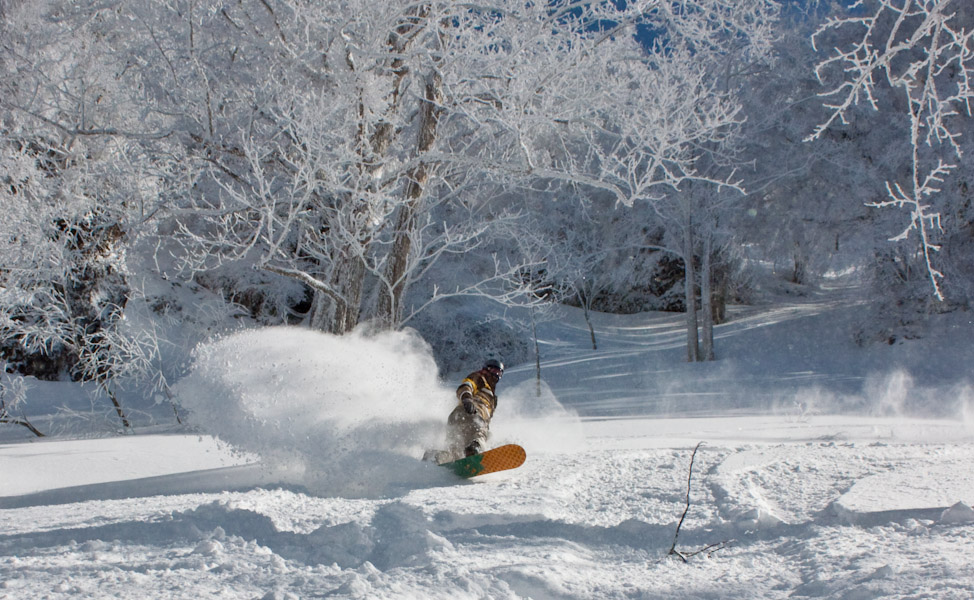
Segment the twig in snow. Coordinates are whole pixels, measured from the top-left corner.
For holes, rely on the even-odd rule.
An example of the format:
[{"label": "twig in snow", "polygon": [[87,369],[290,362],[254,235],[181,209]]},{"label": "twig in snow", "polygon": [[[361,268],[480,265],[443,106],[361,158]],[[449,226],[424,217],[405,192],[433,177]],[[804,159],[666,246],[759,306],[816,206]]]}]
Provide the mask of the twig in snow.
[{"label": "twig in snow", "polygon": [[677,526],[674,536],[674,540],[668,553],[670,556],[675,555],[685,562],[690,558],[701,553],[707,553],[721,549],[727,545],[728,541],[723,541],[708,545],[703,548],[693,552],[682,552],[676,549],[680,532],[691,505],[691,490],[693,470],[696,455],[703,442],[699,442],[692,453],[687,480],[687,489],[685,507]]},{"label": "twig in snow", "polygon": [[690,500],[692,479],[693,467],[696,455],[703,442],[699,442],[692,453],[688,474],[687,488],[685,508],[678,523],[674,536],[674,540],[667,555],[677,555],[686,562],[686,556],[675,549],[678,542],[678,537],[683,524],[691,505],[691,498]]}]

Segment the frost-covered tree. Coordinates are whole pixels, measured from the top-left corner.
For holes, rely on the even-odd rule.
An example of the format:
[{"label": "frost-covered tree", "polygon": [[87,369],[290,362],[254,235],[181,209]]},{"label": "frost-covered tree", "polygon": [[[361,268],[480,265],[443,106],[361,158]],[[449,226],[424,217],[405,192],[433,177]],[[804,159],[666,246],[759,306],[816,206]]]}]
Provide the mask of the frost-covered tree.
[{"label": "frost-covered tree", "polygon": [[[254,86],[241,87],[225,82],[235,108],[215,117],[223,141],[206,157],[209,167],[197,178],[180,215],[182,240],[191,252],[186,264],[198,273],[211,272],[219,261],[244,262],[307,287],[312,298],[311,326],[342,333],[356,326],[364,316],[394,327],[405,323],[413,313],[402,305],[408,285],[424,275],[440,255],[475,248],[488,228],[475,218],[480,171],[440,158],[428,158],[441,147],[440,122],[448,113],[440,74],[457,55],[448,43],[465,25],[457,20],[467,12],[448,3],[390,3],[381,12],[369,6],[350,7],[264,3],[258,12],[275,23],[272,29],[253,24],[228,33],[251,46],[270,37],[280,54],[267,53],[269,65],[249,63],[243,51],[237,71],[253,68]],[[230,63],[208,66],[208,80],[224,79]],[[221,11],[233,23],[252,23],[254,14]],[[436,220],[445,205],[454,205],[455,220]],[[272,78],[261,75],[263,69],[275,73]]]},{"label": "frost-covered tree", "polygon": [[[98,93],[108,83],[99,68],[96,33],[88,29],[69,35],[57,24],[37,15],[27,3],[4,13],[0,60],[3,116],[0,143],[0,201],[3,205],[3,296],[1,304],[5,358],[27,372],[49,377],[77,370],[85,349],[85,340],[112,326],[125,302],[126,290],[120,271],[120,240],[124,235],[120,207],[104,200],[112,182],[105,158],[118,150],[99,133],[104,126]],[[25,34],[24,25],[39,36]]]},{"label": "frost-covered tree", "polygon": [[[388,3],[384,11],[344,10],[347,18],[335,20],[333,7],[264,3],[243,17],[223,11],[228,20],[238,24],[260,12],[273,25],[240,27],[272,40],[283,59],[267,53],[273,71],[253,92],[237,90],[235,105],[253,108],[251,118],[232,125],[223,145],[236,150],[213,164],[199,189],[212,191],[189,211],[185,232],[208,261],[220,256],[251,260],[265,270],[297,279],[317,294],[315,305],[352,318],[318,321],[341,332],[356,324],[361,312],[397,327],[412,313],[403,307],[408,287],[426,274],[437,257],[474,248],[489,230],[477,217],[437,222],[434,214],[479,215],[484,202],[502,190],[543,186],[549,181],[606,192],[627,203],[649,195],[651,189],[695,177],[691,146],[726,129],[734,109],[702,82],[696,57],[719,51],[723,38],[745,32],[762,42],[771,4],[753,1],[730,10],[719,2],[704,3],[699,11],[683,12],[665,3],[643,2],[620,7],[601,3],[578,3],[570,7],[520,4],[499,0],[474,7],[449,3]],[[650,53],[634,39],[635,27],[662,27],[669,41]],[[241,50],[238,69],[246,69],[248,52]],[[208,81],[222,76],[215,69]]]},{"label": "frost-covered tree", "polygon": [[830,55],[818,65],[816,72],[827,91],[823,94],[830,113],[810,137],[819,138],[830,129],[841,128],[861,103],[877,110],[906,114],[903,136],[908,142],[908,168],[886,181],[886,197],[870,203],[874,207],[906,210],[908,224],[890,239],[897,242],[912,241],[917,252],[908,251],[899,276],[888,270],[894,278],[915,270],[914,263],[925,273],[930,288],[939,300],[947,300],[945,269],[955,269],[961,276],[957,290],[965,302],[970,302],[963,274],[970,272],[970,261],[963,254],[944,252],[946,242],[970,226],[969,196],[955,186],[966,140],[962,134],[971,132],[970,117],[974,91],[970,82],[974,73],[974,9],[969,3],[958,0],[873,0],[855,3],[849,15],[831,19],[815,35],[817,46]]},{"label": "frost-covered tree", "polygon": [[[0,254],[5,258],[0,290],[0,329],[3,339],[2,355],[22,372],[48,378],[69,374],[76,379],[98,382],[110,396],[123,423],[128,425],[125,415],[112,390],[111,380],[115,374],[110,365],[119,360],[116,330],[128,297],[128,289],[124,275],[123,217],[108,203],[100,203],[91,198],[87,178],[91,173],[75,174],[76,164],[47,164],[55,172],[46,172],[38,167],[46,162],[34,151],[22,147],[19,151],[9,149],[0,159],[0,169],[7,172],[6,188],[0,191],[0,202],[5,218],[0,226]],[[44,179],[58,182],[48,189]]]},{"label": "frost-covered tree", "polygon": [[[771,263],[777,275],[796,286],[816,283],[827,270],[836,266],[835,259],[858,257],[857,267],[868,261],[872,246],[889,246],[874,233],[881,228],[880,211],[870,210],[865,203],[879,197],[883,182],[906,166],[903,156],[906,146],[893,132],[898,121],[890,116],[861,111],[848,115],[846,126],[829,130],[818,139],[803,143],[809,132],[828,115],[820,100],[821,87],[814,74],[814,66],[821,58],[813,49],[810,37],[825,17],[818,14],[793,13],[783,17],[777,30],[773,65],[757,65],[741,92],[743,122],[739,155],[742,163],[738,173],[748,195],[726,224],[738,242],[747,248],[749,259]],[[791,290],[801,294],[801,287],[789,286]]]},{"label": "frost-covered tree", "polygon": [[[691,11],[669,2],[530,4],[499,0],[474,5],[390,0],[378,11],[366,1],[305,3],[282,0],[75,1],[5,2],[0,40],[0,95],[5,203],[14,206],[4,249],[4,304],[9,346],[68,358],[56,368],[102,383],[117,379],[129,364],[153,364],[158,343],[139,343],[121,323],[138,287],[131,279],[131,258],[153,242],[155,262],[141,262],[139,275],[192,278],[271,322],[304,320],[315,327],[344,333],[366,318],[398,328],[436,300],[466,293],[532,300],[516,276],[522,267],[499,255],[482,259],[475,280],[441,285],[434,266],[444,257],[473,256],[510,225],[518,211],[500,211],[495,200],[557,188],[573,199],[597,195],[621,204],[651,203],[690,180],[727,184],[727,174],[699,169],[700,148],[724,139],[738,122],[735,100],[715,87],[701,67],[733,46],[758,55],[766,50],[775,5],[769,0],[701,1]],[[649,48],[636,37],[641,31],[657,39]]]},{"label": "frost-covered tree", "polygon": [[[744,118],[738,97],[753,66],[766,60],[770,39],[763,30],[740,32],[725,22],[706,53],[694,44],[693,50],[681,56],[678,51],[669,57],[670,75],[652,84],[652,89],[663,89],[667,110],[657,116],[659,123],[647,123],[636,113],[625,120],[644,130],[664,131],[675,126],[673,154],[680,157],[676,168],[667,168],[668,179],[662,181],[668,189],[664,194],[658,181],[643,179],[629,188],[641,190],[638,194],[649,201],[667,228],[669,250],[683,261],[685,305],[687,317],[687,356],[690,361],[713,359],[714,299],[721,297],[713,291],[719,280],[718,273],[726,271],[721,250],[727,248],[726,211],[736,201],[739,206],[744,190],[739,176],[734,173],[743,161],[739,154]],[[658,144],[651,139],[644,139],[635,146],[635,156],[655,161]],[[703,311],[701,347],[697,309],[698,299]],[[644,169],[636,169],[636,173],[645,175]],[[629,139],[640,139],[634,133]]]},{"label": "frost-covered tree", "polygon": [[[754,2],[738,3],[733,9],[720,3],[699,2],[691,12],[666,3],[651,2],[626,5],[625,10],[602,4],[581,4],[577,13],[563,18],[576,29],[559,22],[559,28],[574,32],[569,52],[546,50],[546,57],[531,62],[542,69],[527,70],[521,84],[486,95],[494,101],[486,107],[504,106],[503,123],[511,123],[517,143],[510,146],[515,152],[504,157],[508,162],[521,161],[521,170],[541,181],[558,181],[582,191],[595,191],[610,195],[623,205],[644,201],[661,208],[665,190],[672,190],[692,181],[707,182],[718,188],[732,184],[731,170],[701,169],[701,157],[734,135],[740,122],[734,97],[713,75],[713,66],[732,48],[757,60],[768,48],[775,7],[769,3]],[[657,34],[657,43],[647,49],[631,35],[635,27],[644,27]],[[502,72],[485,80],[506,82]],[[488,124],[498,116],[479,119]],[[510,99],[510,89],[521,93]]]},{"label": "frost-covered tree", "polygon": [[166,119],[148,111],[119,57],[132,40],[114,26],[114,7],[54,2],[14,3],[5,6],[0,21],[0,198],[6,217],[2,224],[0,255],[3,261],[0,319],[3,357],[22,372],[48,378],[65,376],[97,383],[113,401],[115,411],[125,425],[129,423],[114,390],[121,375],[132,371],[143,346],[120,330],[126,304],[132,296],[125,265],[129,247],[154,209],[157,173],[146,152],[152,143],[167,136],[158,128]]}]

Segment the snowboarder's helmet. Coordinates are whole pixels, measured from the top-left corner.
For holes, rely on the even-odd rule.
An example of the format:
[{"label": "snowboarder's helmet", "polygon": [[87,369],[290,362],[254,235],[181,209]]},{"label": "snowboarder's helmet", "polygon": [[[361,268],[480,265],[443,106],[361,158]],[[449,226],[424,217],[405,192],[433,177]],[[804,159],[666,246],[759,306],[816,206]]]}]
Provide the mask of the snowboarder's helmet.
[{"label": "snowboarder's helmet", "polygon": [[499,378],[503,375],[504,371],[504,365],[499,360],[493,359],[489,359],[485,364],[485,369],[495,374]]}]

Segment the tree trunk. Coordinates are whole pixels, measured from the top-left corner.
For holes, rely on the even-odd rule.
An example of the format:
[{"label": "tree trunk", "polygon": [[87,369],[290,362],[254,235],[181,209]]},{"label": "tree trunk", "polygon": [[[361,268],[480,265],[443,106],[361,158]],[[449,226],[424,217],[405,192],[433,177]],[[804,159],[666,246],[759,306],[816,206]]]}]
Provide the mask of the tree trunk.
[{"label": "tree trunk", "polygon": [[718,325],[726,322],[726,311],[729,282],[728,268],[724,261],[718,261],[712,268],[713,273],[712,296],[712,315],[714,324]]},{"label": "tree trunk", "polygon": [[388,327],[394,327],[400,322],[402,314],[402,302],[406,287],[406,279],[409,263],[409,256],[412,251],[419,197],[422,193],[422,186],[414,181],[408,185],[407,202],[399,208],[394,240],[390,252],[388,265],[385,274],[385,283],[387,287],[379,297],[378,319]]},{"label": "tree trunk", "polygon": [[589,329],[592,346],[592,350],[598,350],[596,337],[593,325],[590,316],[587,304],[584,309],[584,317]]},{"label": "tree trunk", "polygon": [[698,336],[698,324],[696,306],[696,282],[694,262],[694,243],[692,229],[692,219],[688,213],[685,224],[684,243],[684,268],[687,338],[687,362],[696,362],[700,360],[700,354]]},{"label": "tree trunk", "polygon": [[532,321],[532,331],[534,339],[536,362],[536,396],[541,397],[541,374],[540,351],[540,346],[537,331],[537,326],[534,307],[531,311]]},{"label": "tree trunk", "polygon": [[[44,437],[44,434],[34,427],[26,417],[18,418],[10,416],[7,410],[5,401],[0,398],[0,424],[11,424],[23,426],[29,430],[38,437]],[[0,391],[0,395],[4,392]]]},{"label": "tree trunk", "polygon": [[334,321],[334,314],[337,309],[336,303],[331,297],[319,290],[315,289],[313,295],[310,323],[310,328],[317,331],[330,331],[331,325]]},{"label": "tree trunk", "polygon": [[[402,301],[405,294],[410,255],[413,250],[414,239],[417,234],[417,217],[429,175],[430,167],[422,161],[408,173],[405,195],[405,200],[399,209],[395,234],[385,275],[385,282],[388,287],[380,297],[378,312],[379,320],[390,327],[394,327],[400,322],[402,315]],[[421,117],[419,137],[417,144],[417,156],[421,156],[432,149],[435,142],[440,111],[438,107],[440,95],[440,80],[438,75],[434,75],[427,81]]]},{"label": "tree trunk", "polygon": [[342,335],[351,331],[359,324],[361,313],[361,305],[366,267],[362,259],[353,252],[347,245],[345,249],[334,258],[334,265],[328,290],[317,287],[305,280],[306,284],[311,286],[314,294],[310,321],[311,329]]},{"label": "tree trunk", "polygon": [[584,294],[580,293],[578,296],[581,307],[582,305],[584,318],[589,329],[592,346],[592,350],[597,350],[597,342],[593,324],[592,324],[589,311],[591,302],[589,294]]},{"label": "tree trunk", "polygon": [[793,256],[793,268],[791,282],[797,284],[803,284],[806,282],[807,272],[807,261],[805,257],[805,253],[802,248],[799,242],[796,241]]},{"label": "tree trunk", "polygon": [[101,384],[104,390],[109,397],[115,410],[117,415],[126,429],[131,429],[131,424],[124,411],[113,390],[109,388],[110,383],[104,382]]},{"label": "tree trunk", "polygon": [[713,236],[708,232],[704,237],[704,246],[702,252],[702,262],[700,275],[702,328],[702,355],[699,360],[711,361],[715,360],[714,339],[714,317],[712,285],[713,279],[712,244]]},{"label": "tree trunk", "polygon": [[356,255],[348,258],[337,269],[336,275],[343,300],[336,304],[330,331],[338,335],[342,335],[351,331],[359,324],[365,273],[365,266],[362,259]]}]

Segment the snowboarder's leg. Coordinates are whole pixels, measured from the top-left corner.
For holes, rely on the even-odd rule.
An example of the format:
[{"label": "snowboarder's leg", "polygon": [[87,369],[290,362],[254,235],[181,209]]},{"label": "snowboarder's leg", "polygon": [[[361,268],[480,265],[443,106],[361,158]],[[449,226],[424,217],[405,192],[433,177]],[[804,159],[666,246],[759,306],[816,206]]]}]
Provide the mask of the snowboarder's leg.
[{"label": "snowboarder's leg", "polygon": [[482,419],[476,416],[471,420],[475,422],[471,432],[472,436],[467,438],[467,443],[464,449],[464,456],[469,456],[483,452],[488,448],[486,444],[488,435],[488,431]]},{"label": "snowboarder's leg", "polygon": [[448,448],[454,459],[479,453],[486,449],[486,444],[489,433],[489,424],[477,413],[472,415],[465,412],[462,407],[457,407],[450,415],[448,419],[448,438],[447,442]]},{"label": "snowboarder's leg", "polygon": [[462,407],[458,406],[449,416],[448,420],[447,437],[447,449],[454,460],[463,457],[463,450],[466,445],[466,440],[470,426],[470,415],[465,412]]}]

